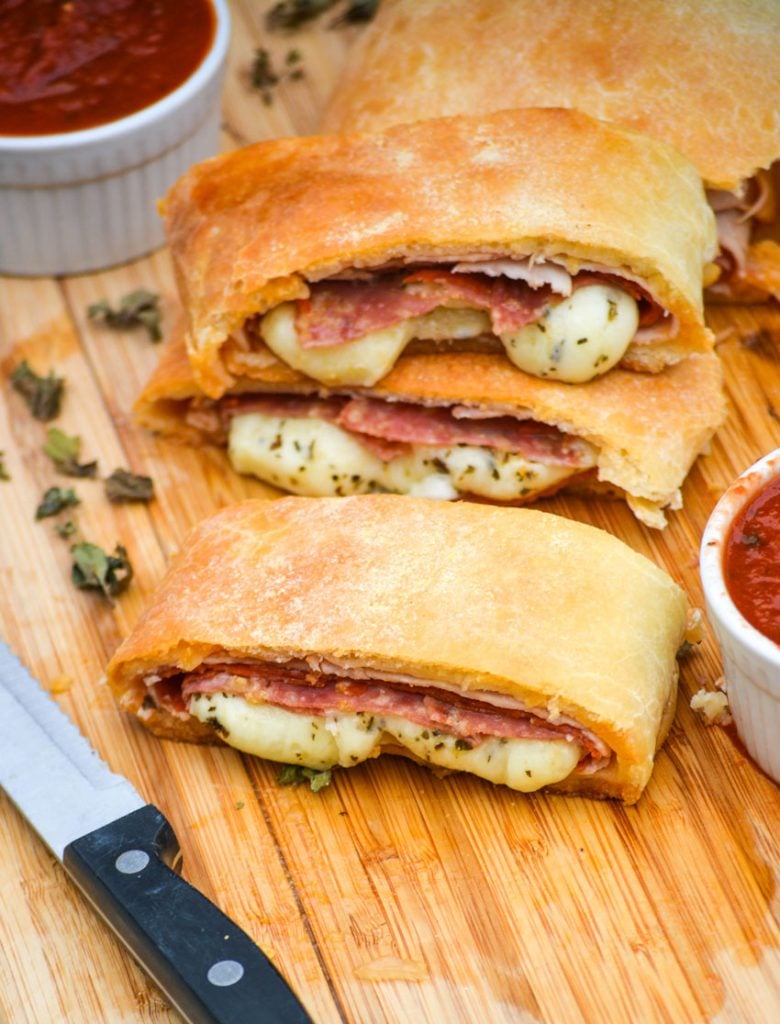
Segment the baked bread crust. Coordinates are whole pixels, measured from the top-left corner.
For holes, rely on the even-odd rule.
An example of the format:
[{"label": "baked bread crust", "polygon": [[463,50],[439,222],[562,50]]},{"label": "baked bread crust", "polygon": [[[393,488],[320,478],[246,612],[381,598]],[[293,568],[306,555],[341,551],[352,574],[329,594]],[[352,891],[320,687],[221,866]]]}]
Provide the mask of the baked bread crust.
[{"label": "baked bread crust", "polygon": [[321,127],[326,131],[378,130],[392,124],[461,113],[484,114],[503,106],[569,106],[665,140],[688,156],[711,187],[731,189],[780,157],[780,3],[770,0],[591,0],[384,0],[378,13],[349,54],[345,71],[332,96]]},{"label": "baked bread crust", "polygon": [[[405,355],[379,384],[367,389],[349,388],[343,392],[433,405],[468,404],[500,414],[528,410],[534,418],[591,442],[598,448],[598,480],[634,501],[634,512],[650,525],[664,526],[663,507],[680,507],[679,491],[690,468],[725,417],[721,363],[714,353],[691,356],[657,374],[638,374],[618,368],[586,384],[569,385],[527,375],[496,355],[452,352],[445,355]],[[189,363],[181,329],[173,333],[150,380],[135,404],[137,421],[152,430],[196,444],[214,440],[213,436],[184,419],[190,404],[204,400]],[[327,389],[270,356],[255,365],[248,362],[229,393],[330,394]]]},{"label": "baked bread crust", "polygon": [[285,301],[307,296],[308,283],[348,268],[379,266],[389,261],[459,260],[474,254],[563,257],[571,273],[592,263],[625,271],[644,282],[651,295],[676,318],[679,330],[671,341],[632,346],[638,367],[647,352],[651,371],[660,352],[665,363],[712,347],[713,339],[703,322],[701,293],[703,265],[716,253],[715,222],[694,167],[665,144],[569,110],[508,110],[482,118],[459,117],[397,127],[382,133],[291,138],[259,143],[195,165],[174,185],[161,205],[182,299],[189,321],[189,354],[200,388],[216,398],[234,382],[225,358],[226,343],[247,319]]},{"label": "baked bread crust", "polygon": [[[636,801],[651,775],[655,752],[667,733],[674,709],[677,677],[676,654],[686,634],[687,601],[683,592],[663,570],[605,531],[547,513],[384,495],[341,499],[293,498],[248,501],[229,506],[202,522],[184,543],[146,609],[107,667],[108,682],[123,708],[144,720],[145,677],[162,669],[194,670],[206,658],[277,660],[319,655],[332,663],[406,675],[457,686],[463,693],[504,693],[553,715],[566,715],[597,734],[615,754],[609,767],[590,775],[572,774],[558,788]],[[162,712],[148,722],[159,733],[181,739],[208,740],[208,728],[185,719],[166,722]]]}]

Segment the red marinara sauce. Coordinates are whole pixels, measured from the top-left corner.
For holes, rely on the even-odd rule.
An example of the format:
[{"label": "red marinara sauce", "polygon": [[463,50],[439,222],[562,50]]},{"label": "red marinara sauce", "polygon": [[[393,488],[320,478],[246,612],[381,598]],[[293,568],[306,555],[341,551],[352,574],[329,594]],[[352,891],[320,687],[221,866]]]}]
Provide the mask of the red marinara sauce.
[{"label": "red marinara sauce", "polygon": [[723,564],[726,587],[734,603],[747,621],[773,642],[780,644],[780,477],[772,480],[749,501],[734,520],[725,545]]},{"label": "red marinara sauce", "polygon": [[30,136],[74,131],[117,120],[149,106],[173,91],[199,66],[208,51],[214,35],[216,18],[210,0],[0,0],[0,135]]}]

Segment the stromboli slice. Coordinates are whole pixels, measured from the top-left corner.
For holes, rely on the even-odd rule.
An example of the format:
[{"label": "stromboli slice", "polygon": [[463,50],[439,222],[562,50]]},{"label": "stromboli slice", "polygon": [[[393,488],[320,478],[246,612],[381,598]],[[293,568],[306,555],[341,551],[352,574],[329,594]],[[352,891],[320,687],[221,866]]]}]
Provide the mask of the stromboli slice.
[{"label": "stromboli slice", "polygon": [[[525,502],[560,486],[585,491],[610,492],[626,499],[637,516],[650,526],[665,525],[664,508],[680,508],[682,482],[698,454],[703,450],[724,416],[721,367],[715,354],[694,355],[656,375],[640,375],[619,368],[587,384],[571,386],[526,375],[498,356],[466,353],[403,356],[385,380],[372,388],[327,389],[270,356],[247,364],[228,394],[215,401],[198,389],[180,331],[174,332],[135,407],[137,420],[153,430],[194,443],[230,444],[235,468],[254,473],[273,485],[312,494],[341,494],[383,487],[447,497],[474,493],[496,501]],[[374,413],[385,408],[394,427],[393,438],[346,433],[334,423],[350,405]],[[404,448],[395,466],[381,457],[398,444],[399,410],[404,430],[416,408],[422,420],[445,421],[446,434],[412,434],[426,443]],[[506,446],[505,427],[523,442],[518,451]],[[260,408],[277,412],[272,422],[251,419]],[[348,426],[374,430],[363,418],[348,417]],[[420,453],[438,440],[438,450]],[[526,466],[516,462],[525,451]]]},{"label": "stromboli slice", "polygon": [[780,295],[780,249],[776,232],[767,235],[763,227],[774,218],[773,183],[766,171],[780,159],[780,121],[777,98],[780,93],[780,5],[774,0],[598,0],[585,4],[577,0],[387,0],[348,55],[344,73],[331,98],[322,123],[323,131],[377,131],[395,124],[458,114],[486,114],[500,107],[570,107],[667,141],[692,161],[703,178],[717,216],[721,244],[720,279],[707,296],[759,300]]},{"label": "stromboli slice", "polygon": [[528,791],[546,784],[562,791],[636,801],[650,777],[654,758],[674,715],[677,674],[676,655],[686,636],[687,606],[684,594],[668,575],[617,539],[592,527],[536,511],[373,495],[343,499],[293,498],[240,502],[203,521],[183,545],[146,610],[107,666],[108,680],[122,707],[161,736],[226,743],[280,761],[318,767],[353,764],[391,748],[434,766],[461,769]]},{"label": "stromboli slice", "polygon": [[163,210],[181,297],[189,320],[190,358],[201,389],[214,398],[226,392],[246,364],[274,353],[292,367],[329,386],[370,386],[385,377],[405,349],[495,351],[534,375],[581,383],[616,366],[653,373],[693,352],[709,351],[713,340],[702,319],[701,284],[704,265],[715,255],[715,223],[694,168],[668,146],[570,110],[508,110],[482,118],[456,117],[391,129],[386,132],[274,140],[226,154],[192,168],[166,195]]}]

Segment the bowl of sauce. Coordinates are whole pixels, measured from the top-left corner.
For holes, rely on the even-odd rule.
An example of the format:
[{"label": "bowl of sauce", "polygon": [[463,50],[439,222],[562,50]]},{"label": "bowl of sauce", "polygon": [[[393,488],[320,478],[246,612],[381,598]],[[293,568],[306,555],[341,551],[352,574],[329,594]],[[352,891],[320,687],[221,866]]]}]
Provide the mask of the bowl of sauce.
[{"label": "bowl of sauce", "polygon": [[163,243],[163,233],[155,202],[190,165],[216,153],[219,147],[220,96],[230,32],[227,0],[86,0],[0,0],[0,224],[0,274],[57,275],[100,269],[144,255]]},{"label": "bowl of sauce", "polygon": [[775,449],[742,473],[720,498],[707,523],[700,548],[700,569],[707,613],[720,646],[729,705],[738,734],[754,761],[775,781],[780,783],[780,449]]}]

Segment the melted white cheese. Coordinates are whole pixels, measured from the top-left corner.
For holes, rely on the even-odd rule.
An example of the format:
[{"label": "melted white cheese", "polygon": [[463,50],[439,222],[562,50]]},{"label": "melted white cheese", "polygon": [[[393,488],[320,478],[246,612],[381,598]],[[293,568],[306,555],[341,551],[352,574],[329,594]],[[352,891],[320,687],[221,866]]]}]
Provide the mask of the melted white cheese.
[{"label": "melted white cheese", "polygon": [[306,496],[343,496],[381,491],[452,500],[462,494],[473,494],[499,501],[516,500],[550,488],[579,470],[570,467],[532,462],[519,455],[468,445],[445,447],[413,445],[409,452],[385,462],[366,448],[350,433],[329,422],[314,418],[285,418],[253,413],[233,417],[229,431],[228,452],[232,467],[239,473],[250,474],[290,492]]},{"label": "melted white cheese", "polygon": [[393,715],[374,715],[363,713],[336,713],[320,716],[297,713],[263,703],[251,703],[237,695],[211,694],[194,696],[189,703],[190,713],[203,722],[217,723],[224,732],[220,733],[226,743],[247,753],[272,760],[321,770],[335,766],[349,767],[378,754],[381,742],[394,741],[427,763],[447,769],[464,771],[523,792],[530,792],[566,778],[575,768],[581,756],[580,745],[566,740],[488,739],[471,749],[451,735],[425,728]]},{"label": "melted white cheese", "polygon": [[535,323],[527,325],[512,335],[502,337],[509,357],[520,369],[535,376],[552,378],[569,383],[585,382],[608,371],[620,361],[637,330],[639,317],[636,301],[621,288],[599,285],[580,287],[568,298],[549,308]]},{"label": "melted white cheese", "polygon": [[411,318],[389,327],[369,333],[358,339],[330,347],[303,348],[299,343],[295,326],[295,303],[282,303],[266,314],[261,321],[260,332],[265,343],[277,357],[293,368],[321,382],[332,385],[372,386],[389,372],[408,343],[414,339],[444,340],[472,338],[490,332],[490,318],[485,312],[472,309],[439,308],[423,316]]},{"label": "melted white cheese", "polygon": [[[499,335],[510,361],[529,374],[572,383],[584,382],[604,373],[620,361],[637,331],[639,316],[636,301],[620,287],[595,284],[577,289],[571,296],[550,306],[537,321],[509,334]],[[260,332],[265,343],[280,359],[295,369],[328,385],[372,386],[389,372],[407,345],[414,339],[444,340],[472,338],[491,333],[490,317],[485,311],[463,308],[440,307],[423,316],[412,318],[354,340],[330,347],[302,348],[297,338],[294,303],[283,303],[266,314],[261,321]]]}]

